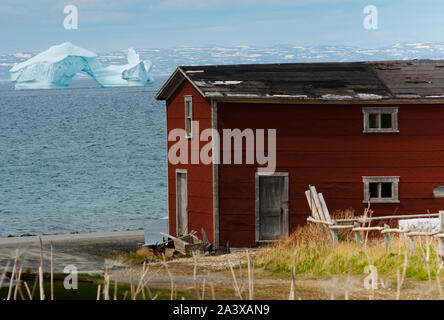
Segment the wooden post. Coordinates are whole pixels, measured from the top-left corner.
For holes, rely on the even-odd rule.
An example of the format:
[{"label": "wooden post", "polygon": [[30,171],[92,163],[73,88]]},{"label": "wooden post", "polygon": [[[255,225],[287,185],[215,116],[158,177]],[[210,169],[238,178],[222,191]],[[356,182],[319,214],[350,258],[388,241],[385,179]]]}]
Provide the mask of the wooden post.
[{"label": "wooden post", "polygon": [[[390,251],[390,233],[388,232],[384,234],[385,242],[385,246],[387,251]],[[384,229],[388,229],[390,228],[389,225],[385,224],[384,225]]]},{"label": "wooden post", "polygon": [[[438,253],[441,259],[441,263],[443,261],[444,257],[444,238],[439,237],[439,246],[438,251],[439,249],[439,253]],[[440,233],[444,233],[444,211],[439,211],[440,225]]]},{"label": "wooden post", "polygon": [[[358,245],[362,245],[362,235],[361,231],[355,231],[355,236],[356,244]],[[357,222],[354,222],[354,226],[355,228],[359,228],[360,226],[361,225]]]},{"label": "wooden post", "polygon": [[409,236],[410,248],[410,250],[411,254],[415,254],[416,252],[415,240],[415,236]]},{"label": "wooden post", "polygon": [[[338,244],[338,229],[330,229],[331,235],[332,237],[333,247],[336,248]],[[337,225],[337,224],[336,220],[332,220],[333,225]]]}]

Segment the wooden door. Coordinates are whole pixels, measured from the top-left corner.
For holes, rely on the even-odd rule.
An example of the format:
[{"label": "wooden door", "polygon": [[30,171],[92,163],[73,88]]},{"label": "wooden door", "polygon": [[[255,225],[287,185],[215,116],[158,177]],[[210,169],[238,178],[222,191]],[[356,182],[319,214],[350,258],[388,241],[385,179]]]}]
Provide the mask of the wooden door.
[{"label": "wooden door", "polygon": [[177,230],[177,236],[184,235],[188,233],[188,209],[187,186],[187,172],[176,172],[176,208]]},{"label": "wooden door", "polygon": [[257,241],[275,240],[283,237],[288,234],[288,176],[284,174],[278,174],[271,176],[259,176],[257,180],[258,200],[258,212],[256,229],[257,231]]}]

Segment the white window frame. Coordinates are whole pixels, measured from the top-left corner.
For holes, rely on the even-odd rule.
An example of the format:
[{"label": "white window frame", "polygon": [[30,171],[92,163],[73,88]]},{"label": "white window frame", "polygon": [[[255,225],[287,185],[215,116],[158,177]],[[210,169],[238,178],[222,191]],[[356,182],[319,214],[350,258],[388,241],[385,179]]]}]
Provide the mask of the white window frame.
[{"label": "white window frame", "polygon": [[188,231],[188,222],[189,218],[188,205],[188,171],[185,169],[176,169],[175,176],[175,194],[176,200],[175,198],[176,208],[176,235],[179,231],[179,213],[178,209],[179,205],[179,200],[177,196],[179,191],[178,190],[178,174],[185,174],[186,184],[186,204],[187,222],[186,220],[187,226],[187,233]]},{"label": "white window frame", "polygon": [[[364,186],[364,198],[363,203],[399,203],[399,176],[363,176],[362,178]],[[370,198],[370,190],[369,183],[392,183],[392,198]]]},{"label": "white window frame", "polygon": [[[191,139],[193,135],[193,97],[190,95],[186,95],[185,97],[184,95],[185,109],[185,137],[189,139]],[[190,123],[189,133],[188,134],[187,125],[187,119],[189,118],[191,120]],[[190,114],[187,114],[187,103],[190,103]]]},{"label": "white window frame", "polygon": [[[364,128],[363,133],[399,133],[398,124],[398,107],[363,107],[362,110],[364,118]],[[370,124],[369,117],[370,114],[392,114],[392,128],[370,128]]]}]

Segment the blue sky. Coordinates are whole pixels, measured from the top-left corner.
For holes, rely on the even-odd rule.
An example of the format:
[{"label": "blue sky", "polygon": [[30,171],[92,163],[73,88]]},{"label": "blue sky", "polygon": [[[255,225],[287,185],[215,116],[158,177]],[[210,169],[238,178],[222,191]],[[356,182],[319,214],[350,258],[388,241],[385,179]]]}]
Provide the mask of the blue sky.
[{"label": "blue sky", "polygon": [[[188,46],[205,46],[209,45],[226,46],[248,45],[253,46],[272,46],[278,44],[305,45],[347,45],[365,48],[376,48],[403,42],[444,41],[444,1],[440,0],[144,0],[0,0],[0,53],[43,50],[52,45],[68,41],[96,52],[125,49],[131,46],[138,48],[150,48]],[[63,8],[70,4],[76,5],[79,11],[79,28],[75,30],[65,30],[63,26],[64,15]],[[378,9],[378,30],[367,30],[363,28],[364,8],[368,5],[375,5]]]}]

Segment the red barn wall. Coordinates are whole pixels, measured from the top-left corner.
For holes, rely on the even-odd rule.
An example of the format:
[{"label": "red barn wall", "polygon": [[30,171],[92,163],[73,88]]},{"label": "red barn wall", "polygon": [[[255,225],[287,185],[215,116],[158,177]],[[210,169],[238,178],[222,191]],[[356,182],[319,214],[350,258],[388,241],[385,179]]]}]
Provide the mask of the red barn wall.
[{"label": "red barn wall", "polygon": [[[400,133],[363,133],[363,120],[362,105],[333,105],[239,104],[219,103],[218,108],[218,128],[220,133],[225,128],[277,129],[277,171],[289,172],[290,220],[290,232],[299,224],[304,224],[309,212],[304,193],[309,184],[316,186],[318,191],[323,193],[330,212],[351,208],[355,209],[356,214],[362,214],[364,209],[362,176],[400,176],[399,191],[400,204],[371,204],[375,215],[393,214],[398,207],[397,214],[436,212],[440,209],[444,209],[444,199],[434,199],[433,194],[434,187],[444,184],[444,131],[442,127],[444,120],[444,105],[399,105],[398,122]],[[255,173],[258,168],[254,165],[228,165],[220,164],[219,169],[219,190],[220,242],[223,246],[228,240],[231,245],[240,246],[255,245]]]},{"label": "red barn wall", "polygon": [[[176,235],[176,169],[186,169],[188,181],[188,231],[194,230],[198,232],[198,237],[201,238],[201,228],[203,227],[210,241],[213,242],[213,176],[212,165],[195,164],[191,164],[191,140],[186,139],[189,141],[188,151],[189,159],[189,164],[183,164],[173,165],[168,162],[168,197],[169,219],[169,231],[172,235]],[[193,95],[193,121],[199,121],[200,131],[212,127],[212,121],[211,106],[195,89],[188,81],[184,81],[184,83],[177,89],[175,93],[167,102],[167,126],[168,134],[171,130],[179,128],[185,129],[185,110],[184,95]],[[199,139],[198,134],[193,131],[193,139]],[[168,150],[175,142],[168,141]],[[206,143],[199,143],[201,149]]]}]

